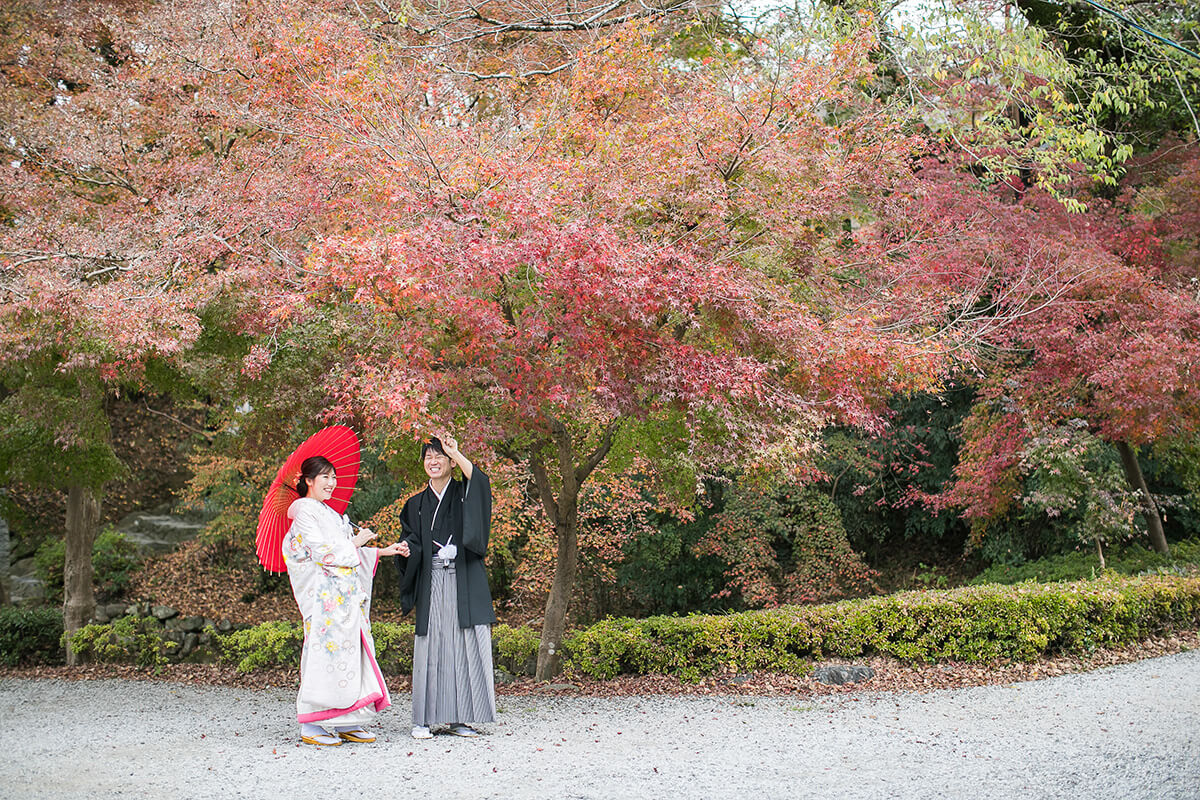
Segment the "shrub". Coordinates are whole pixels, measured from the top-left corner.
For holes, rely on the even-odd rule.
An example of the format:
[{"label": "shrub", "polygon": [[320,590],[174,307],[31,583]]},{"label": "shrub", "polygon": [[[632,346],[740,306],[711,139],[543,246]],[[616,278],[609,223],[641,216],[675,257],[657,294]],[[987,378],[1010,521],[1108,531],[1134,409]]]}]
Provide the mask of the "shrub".
[{"label": "shrub", "polygon": [[371,624],[372,636],[375,644],[377,660],[382,671],[387,674],[399,674],[411,672],[413,663],[413,646],[414,626],[410,623],[375,622]]},{"label": "shrub", "polygon": [[44,596],[47,602],[54,603],[61,603],[63,599],[65,558],[65,542],[61,539],[50,538],[43,541],[35,553],[35,570],[38,577],[44,584]]},{"label": "shrub", "polygon": [[[1049,582],[1084,579],[1094,577],[1100,572],[1098,557],[1093,551],[1060,554],[1017,565],[993,565],[972,580],[972,584],[998,583],[1009,584],[1030,580]],[[1175,543],[1168,555],[1162,555],[1137,544],[1128,545],[1106,556],[1106,568],[1116,574],[1133,575],[1161,570],[1178,573],[1184,568],[1200,565],[1200,538]]]},{"label": "shrub", "polygon": [[515,675],[534,675],[540,640],[540,634],[530,627],[514,627],[504,624],[496,624],[492,630],[492,640],[495,664]]},{"label": "shrub", "polygon": [[94,573],[94,584],[100,596],[104,598],[122,597],[141,562],[135,545],[127,539],[125,535],[112,528],[107,528],[98,535],[93,548],[92,562]]},{"label": "shrub", "polygon": [[[219,637],[222,662],[234,664],[239,672],[249,672],[259,668],[280,667],[299,668],[303,638],[302,626],[295,622],[269,622]],[[378,662],[384,674],[403,674],[412,672],[414,626],[410,623],[375,622],[371,627]],[[535,662],[540,636],[530,628],[512,628],[506,625],[496,625],[493,630],[493,645],[498,665],[504,666],[514,673],[528,673],[527,664]]]},{"label": "shrub", "polygon": [[714,597],[726,583],[723,573],[726,565],[714,555],[696,555],[695,546],[709,534],[714,524],[714,515],[707,508],[692,521],[683,521],[663,512],[650,515],[650,526],[646,529],[637,529],[622,548],[622,558],[616,569],[616,587],[628,599],[614,612],[625,615],[641,616],[698,611],[712,613],[726,610],[731,605],[728,599]]},{"label": "shrub", "polygon": [[836,505],[826,495],[811,487],[797,489],[783,485],[766,489],[747,484],[736,488],[712,529],[693,549],[698,556],[715,555],[727,563],[726,586],[717,596],[727,596],[737,591],[748,606],[771,607],[786,603],[816,602],[870,592],[877,576],[851,548]]},{"label": "shrub", "polygon": [[64,628],[62,609],[50,607],[22,608],[15,607],[0,608],[0,662],[6,666],[63,663],[61,640]]},{"label": "shrub", "polygon": [[222,662],[235,664],[238,672],[249,672],[259,668],[282,666],[298,667],[303,640],[303,631],[300,623],[281,621],[263,623],[254,627],[234,632],[219,638]]},{"label": "shrub", "polygon": [[[279,621],[265,623],[220,637],[221,662],[235,664],[238,672],[249,672],[256,669],[272,667],[299,667],[303,642],[303,629],[299,623]],[[382,671],[391,674],[410,672],[412,668],[412,647],[413,625],[376,621],[371,627],[376,650],[376,657]]]},{"label": "shrub", "polygon": [[[945,591],[910,592],[816,606],[794,606],[724,615],[694,615],[683,617],[611,618],[568,635],[563,642],[567,670],[605,679],[622,674],[668,674],[692,681],[713,673],[757,670],[805,674],[814,659],[887,655],[909,661],[954,660],[981,664],[997,660],[1031,661],[1050,653],[1085,653],[1167,631],[1200,627],[1200,577],[1151,576],[1128,579],[1110,575],[1098,580],[1055,584],[985,585]],[[303,633],[296,623],[274,622],[222,637],[223,661],[235,663],[244,672],[265,666],[298,666]],[[539,636],[533,628],[497,625],[492,629],[496,664],[518,674],[528,674],[536,660]],[[412,668],[411,624],[375,623],[372,628],[381,667],[388,673],[406,673]]]},{"label": "shrub", "polygon": [[[135,545],[114,528],[108,527],[98,535],[93,546],[92,560],[93,572],[93,584],[101,599],[121,596],[127,588],[140,563]],[[39,547],[35,554],[36,572],[45,585],[45,595],[48,601],[61,603],[64,589],[65,543],[62,539],[46,539]]]},{"label": "shrub", "polygon": [[1026,442],[1021,452],[1020,466],[1024,481],[1024,492],[1021,497],[1022,514],[1035,523],[1053,521],[1066,538],[1082,546],[1108,546],[1129,539],[1137,529],[1136,520],[1140,513],[1141,503],[1136,493],[1130,487],[1115,449],[1090,431],[1082,420],[1073,420],[1065,425],[1040,431]]},{"label": "shrub", "polygon": [[141,618],[127,616],[118,619],[109,624],[98,624],[88,625],[75,632],[71,638],[71,646],[78,655],[102,662],[130,663],[145,667],[160,667],[168,663],[165,654],[166,643],[163,637],[160,623],[152,617]]},{"label": "shrub", "polygon": [[912,592],[818,606],[796,606],[721,616],[657,617],[642,620],[611,619],[572,634],[564,641],[567,668],[595,677],[610,678],[622,673],[662,673],[693,680],[718,671],[765,670],[800,673],[808,669],[810,659],[888,655],[910,661],[954,660],[978,663],[1001,659],[1030,661],[1049,653],[1087,653],[1099,647],[1121,644],[1162,631],[1200,626],[1200,578],[1150,577],[1133,579],[1110,577],[1101,580],[1047,585],[981,586],[945,591]]}]

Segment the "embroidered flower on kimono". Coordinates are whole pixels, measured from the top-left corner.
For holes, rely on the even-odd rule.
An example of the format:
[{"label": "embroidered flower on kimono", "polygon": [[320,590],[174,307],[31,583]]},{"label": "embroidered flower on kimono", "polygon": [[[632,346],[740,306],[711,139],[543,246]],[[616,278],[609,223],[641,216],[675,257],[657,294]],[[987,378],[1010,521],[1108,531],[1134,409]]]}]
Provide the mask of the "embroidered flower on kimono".
[{"label": "embroidered flower on kimono", "polygon": [[337,605],[342,605],[345,601],[345,597],[339,594],[336,598],[336,601]]},{"label": "embroidered flower on kimono", "polygon": [[336,642],[330,641],[326,643],[326,649],[332,653],[338,651],[338,646]]},{"label": "embroidered flower on kimono", "polygon": [[323,604],[323,609],[325,612],[329,612],[333,611],[336,605],[334,601],[330,599],[326,599]]}]

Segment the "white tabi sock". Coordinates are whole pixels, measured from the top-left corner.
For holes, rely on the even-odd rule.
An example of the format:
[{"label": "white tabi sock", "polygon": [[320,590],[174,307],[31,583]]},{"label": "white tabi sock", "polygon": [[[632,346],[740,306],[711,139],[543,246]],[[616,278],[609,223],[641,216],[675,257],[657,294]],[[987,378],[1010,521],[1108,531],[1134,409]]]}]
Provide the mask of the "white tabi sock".
[{"label": "white tabi sock", "polygon": [[323,727],[312,723],[301,723],[301,735],[309,737],[333,735]]}]

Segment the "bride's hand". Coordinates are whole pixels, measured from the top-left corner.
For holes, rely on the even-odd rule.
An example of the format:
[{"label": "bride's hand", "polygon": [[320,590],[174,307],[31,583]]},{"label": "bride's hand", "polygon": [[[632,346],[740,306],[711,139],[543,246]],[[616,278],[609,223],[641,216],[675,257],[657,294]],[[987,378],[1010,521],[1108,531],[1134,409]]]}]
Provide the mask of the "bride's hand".
[{"label": "bride's hand", "polygon": [[353,540],[356,547],[361,547],[378,535],[369,529],[361,528],[354,536]]},{"label": "bride's hand", "polygon": [[410,556],[410,551],[407,542],[400,541],[379,549],[379,555],[384,556],[399,555],[405,557]]}]

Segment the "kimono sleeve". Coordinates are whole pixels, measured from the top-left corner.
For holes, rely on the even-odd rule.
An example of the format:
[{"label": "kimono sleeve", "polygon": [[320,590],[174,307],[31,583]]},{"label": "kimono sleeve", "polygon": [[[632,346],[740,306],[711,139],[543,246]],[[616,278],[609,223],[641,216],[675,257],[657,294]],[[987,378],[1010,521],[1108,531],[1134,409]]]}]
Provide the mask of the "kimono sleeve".
[{"label": "kimono sleeve", "polygon": [[486,473],[476,465],[472,471],[472,475],[465,488],[462,519],[463,526],[462,543],[466,549],[481,557],[486,556],[489,541],[492,499],[490,488],[490,480]]},{"label": "kimono sleeve", "polygon": [[396,556],[394,561],[401,600],[402,615],[409,613],[416,605],[417,584],[422,562],[418,504],[415,497],[407,501],[401,515],[402,533],[402,540],[408,543],[410,548],[410,557]]},{"label": "kimono sleeve", "polygon": [[331,520],[323,518],[307,503],[296,509],[293,527],[299,527],[298,532],[305,546],[312,555],[313,560],[321,565],[354,568],[360,565],[359,555],[352,541]]},{"label": "kimono sleeve", "polygon": [[369,574],[373,576],[377,570],[378,564],[380,560],[379,552],[379,548],[373,547],[362,547],[357,549],[360,555],[360,564]]}]

